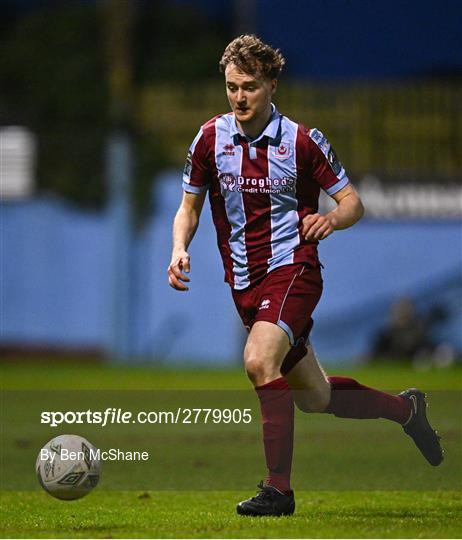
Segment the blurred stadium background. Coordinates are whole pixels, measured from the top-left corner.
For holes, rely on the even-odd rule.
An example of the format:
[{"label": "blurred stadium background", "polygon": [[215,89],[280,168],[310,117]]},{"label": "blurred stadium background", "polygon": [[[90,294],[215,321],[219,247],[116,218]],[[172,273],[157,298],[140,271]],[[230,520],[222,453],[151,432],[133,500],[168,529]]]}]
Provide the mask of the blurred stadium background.
[{"label": "blurred stadium background", "polygon": [[366,203],[367,217],[352,230],[338,233],[320,245],[320,255],[325,268],[325,293],[317,310],[313,341],[323,362],[359,362],[378,352],[377,338],[404,301],[416,311],[407,319],[408,328],[422,327],[421,348],[411,354],[414,361],[448,364],[462,357],[462,188],[462,48],[460,44],[461,2],[421,0],[379,2],[347,1],[206,0],[100,1],[3,0],[0,6],[1,312],[0,350],[4,357],[14,359],[32,354],[97,358],[130,363],[235,365],[240,359],[244,335],[224,280],[208,208],[192,247],[192,287],[186,296],[169,289],[165,271],[170,259],[170,225],[181,197],[181,172],[188,147],[200,125],[216,113],[228,111],[223,82],[216,65],[227,42],[239,33],[254,32],[283,51],[288,63],[275,100],[281,112],[327,134]]}]

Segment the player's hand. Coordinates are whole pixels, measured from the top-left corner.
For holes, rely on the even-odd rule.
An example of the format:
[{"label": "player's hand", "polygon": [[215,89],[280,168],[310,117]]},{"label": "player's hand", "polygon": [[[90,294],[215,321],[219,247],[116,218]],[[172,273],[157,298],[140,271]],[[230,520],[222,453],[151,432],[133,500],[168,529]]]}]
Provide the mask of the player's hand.
[{"label": "player's hand", "polygon": [[302,225],[301,234],[306,241],[311,242],[323,240],[334,232],[334,226],[333,219],[326,215],[322,215],[318,213],[305,216],[302,221]]},{"label": "player's hand", "polygon": [[181,251],[172,255],[172,259],[167,269],[169,285],[176,290],[181,291],[187,291],[190,289],[182,282],[189,282],[190,278],[185,274],[190,272],[190,259],[189,254],[185,251]]}]

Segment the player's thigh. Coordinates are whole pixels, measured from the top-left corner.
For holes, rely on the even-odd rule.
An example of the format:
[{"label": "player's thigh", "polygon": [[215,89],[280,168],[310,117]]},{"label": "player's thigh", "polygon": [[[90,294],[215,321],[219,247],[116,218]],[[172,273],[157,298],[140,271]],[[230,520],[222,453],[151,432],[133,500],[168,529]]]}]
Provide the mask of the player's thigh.
[{"label": "player's thigh", "polygon": [[307,345],[307,353],[285,376],[292,390],[295,403],[301,410],[308,411],[323,411],[330,401],[330,385],[326,375],[322,367],[318,361],[311,345]]},{"label": "player's thigh", "polygon": [[290,349],[290,343],[286,332],[274,323],[263,321],[257,321],[252,327],[247,340],[244,353],[244,360],[246,369],[258,368],[258,369],[275,371],[279,375],[280,368],[285,357]]},{"label": "player's thigh", "polygon": [[312,347],[309,343],[307,346],[307,352],[305,355],[285,376],[290,383],[292,389],[315,389],[329,384],[327,377],[322,367],[316,357]]}]

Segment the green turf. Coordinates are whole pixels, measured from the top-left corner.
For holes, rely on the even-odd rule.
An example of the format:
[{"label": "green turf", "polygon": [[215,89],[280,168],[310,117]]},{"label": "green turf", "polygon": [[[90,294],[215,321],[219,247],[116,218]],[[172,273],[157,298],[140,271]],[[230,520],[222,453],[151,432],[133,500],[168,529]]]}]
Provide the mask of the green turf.
[{"label": "green turf", "polygon": [[72,502],[57,501],[43,493],[16,492],[2,496],[2,537],[80,537],[113,538],[135,537],[154,538],[343,538],[458,538],[461,528],[461,500],[455,492],[322,492],[297,492],[297,510],[295,516],[280,518],[251,518],[237,516],[234,511],[235,502],[249,495],[243,492],[111,492],[95,492],[84,499]]},{"label": "green turf", "polygon": [[[347,373],[369,385],[396,390],[415,385],[429,392],[430,406],[429,415],[443,436],[446,453],[445,462],[438,469],[428,466],[397,424],[381,420],[345,420],[326,415],[308,415],[297,412],[293,483],[297,500],[297,512],[293,518],[254,520],[235,516],[234,503],[253,494],[254,485],[264,474],[258,406],[254,393],[241,370],[170,370],[164,369],[20,363],[0,366],[0,379],[2,383],[1,480],[1,523],[3,537],[411,537],[458,537],[462,528],[460,499],[462,450],[461,368],[416,372],[408,367],[383,366],[328,370],[333,373]],[[147,463],[104,463],[102,479],[97,489],[85,499],[72,502],[57,501],[42,491],[35,478],[33,467],[38,450],[52,436],[65,432],[82,434],[99,447],[147,448],[153,456]],[[63,426],[52,428],[40,424],[40,411],[100,409],[110,405],[133,411],[173,408],[180,403],[184,406],[251,407],[254,418],[250,425],[189,425]]]},{"label": "green turf", "polygon": [[[125,367],[72,363],[59,364],[55,361],[49,362],[26,362],[19,358],[17,362],[0,364],[0,380],[2,389],[130,389],[134,390],[151,389],[249,389],[250,384],[241,367],[211,370],[187,367],[183,368],[169,369],[164,366],[152,365]],[[408,365],[390,365],[385,362],[381,365],[357,367],[327,365],[326,370],[329,374],[347,374],[360,380],[363,384],[392,389],[402,389],[414,386],[418,386],[426,390],[462,390],[462,366],[458,365],[444,369],[431,369],[417,372]]]}]

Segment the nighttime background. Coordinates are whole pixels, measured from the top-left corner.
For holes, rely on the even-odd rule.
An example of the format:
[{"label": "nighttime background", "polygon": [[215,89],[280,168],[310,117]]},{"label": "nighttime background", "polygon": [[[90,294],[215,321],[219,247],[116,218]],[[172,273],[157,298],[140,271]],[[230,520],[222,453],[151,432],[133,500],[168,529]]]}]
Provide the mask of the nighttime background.
[{"label": "nighttime background", "polygon": [[[181,196],[180,176],[187,150],[200,125],[213,116],[229,109],[217,65],[225,46],[235,35],[252,31],[282,51],[288,61],[275,100],[282,113],[326,133],[363,198],[367,212],[365,220],[351,232],[335,236],[320,247],[328,284],[313,333],[323,357],[332,360],[367,358],[377,347],[378,333],[399,313],[418,313],[433,351],[443,344],[443,359],[459,357],[462,348],[460,290],[460,240],[462,145],[462,49],[460,42],[461,1],[327,1],[265,0],[51,1],[9,1],[0,4],[0,125],[2,137],[2,203],[4,263],[2,267],[3,316],[0,344],[4,350],[69,350],[122,357],[231,362],[240,356],[242,333],[222,282],[222,271],[207,213],[192,250],[196,273],[195,291],[181,300],[166,286],[171,221]],[[198,302],[203,320],[217,325],[218,340],[213,340],[196,325]],[[205,300],[200,295],[202,276],[208,276],[212,294]],[[336,347],[329,338],[333,324],[341,334]],[[358,254],[367,264],[359,268]],[[204,352],[203,342],[212,342]]]}]

